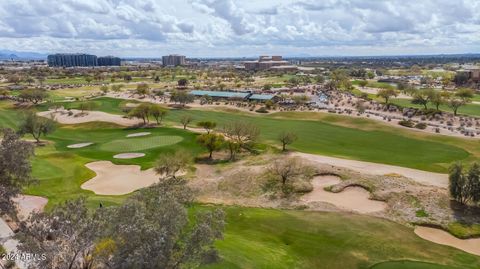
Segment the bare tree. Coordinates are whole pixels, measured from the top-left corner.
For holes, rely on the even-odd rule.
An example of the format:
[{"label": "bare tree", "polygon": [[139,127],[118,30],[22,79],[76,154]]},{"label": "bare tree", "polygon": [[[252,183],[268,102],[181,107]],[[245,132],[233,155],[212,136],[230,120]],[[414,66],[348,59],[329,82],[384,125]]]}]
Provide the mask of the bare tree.
[{"label": "bare tree", "polygon": [[236,154],[242,149],[251,150],[254,143],[258,138],[260,132],[259,128],[255,125],[251,123],[242,121],[236,121],[227,123],[223,126],[222,131],[226,138],[227,146],[230,152],[230,160],[236,160]]}]

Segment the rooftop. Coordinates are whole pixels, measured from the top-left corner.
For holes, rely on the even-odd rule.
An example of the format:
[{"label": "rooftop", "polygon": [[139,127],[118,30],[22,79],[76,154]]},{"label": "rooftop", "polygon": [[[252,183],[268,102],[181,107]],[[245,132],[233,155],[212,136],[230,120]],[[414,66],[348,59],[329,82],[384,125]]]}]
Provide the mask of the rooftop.
[{"label": "rooftop", "polygon": [[236,97],[241,98],[245,98],[251,94],[247,92],[241,92],[221,91],[212,91],[198,90],[194,90],[189,93],[198,96],[203,96],[205,95],[213,97],[217,97],[232,98]]}]

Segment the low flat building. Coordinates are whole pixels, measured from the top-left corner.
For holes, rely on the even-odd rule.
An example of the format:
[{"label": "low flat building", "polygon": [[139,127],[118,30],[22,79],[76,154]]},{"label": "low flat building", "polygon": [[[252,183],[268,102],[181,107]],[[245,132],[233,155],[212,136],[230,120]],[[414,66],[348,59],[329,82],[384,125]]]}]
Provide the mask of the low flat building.
[{"label": "low flat building", "polygon": [[244,64],[246,70],[258,71],[263,70],[267,70],[274,67],[284,66],[289,65],[288,61],[283,60],[282,56],[260,56],[258,60],[252,61],[245,61]]},{"label": "low flat building", "polygon": [[240,99],[252,101],[257,101],[264,102],[268,100],[276,101],[278,97],[274,95],[268,94],[254,94],[250,92],[246,92],[224,91],[216,91],[198,90],[194,90],[189,93],[197,97],[209,96],[213,99],[217,100],[222,99],[228,100],[229,99]]}]

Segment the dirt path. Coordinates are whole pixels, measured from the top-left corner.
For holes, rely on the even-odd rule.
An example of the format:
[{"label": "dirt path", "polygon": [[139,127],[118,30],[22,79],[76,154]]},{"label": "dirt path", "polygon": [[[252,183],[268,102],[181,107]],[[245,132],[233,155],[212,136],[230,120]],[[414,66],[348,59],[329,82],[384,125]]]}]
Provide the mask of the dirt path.
[{"label": "dirt path", "polygon": [[101,195],[122,195],[127,194],[139,189],[149,186],[159,181],[159,177],[153,169],[144,170],[142,171],[138,165],[116,165],[109,161],[99,161],[86,164],[85,166],[95,172],[96,176],[81,185],[82,189],[90,190]]},{"label": "dirt path", "polygon": [[472,239],[460,239],[455,237],[449,233],[440,229],[433,228],[421,226],[417,226],[414,231],[418,236],[426,240],[439,244],[450,246],[464,251],[476,255],[480,255],[480,238]]},{"label": "dirt path", "polygon": [[382,164],[360,161],[344,159],[304,153],[291,153],[292,156],[297,156],[308,160],[314,162],[350,169],[357,172],[374,175],[399,174],[422,184],[435,186],[444,188],[448,188],[448,174],[443,174],[430,172],[397,166]]},{"label": "dirt path", "polygon": [[312,192],[306,194],[301,197],[302,201],[307,203],[314,202],[324,202],[332,204],[339,208],[349,211],[353,211],[364,214],[382,211],[386,208],[386,204],[380,201],[370,200],[370,193],[366,190],[360,187],[348,187],[339,193],[335,193],[324,190],[325,187],[331,186],[340,183],[342,180],[335,176],[317,176],[311,181],[314,188]]},{"label": "dirt path", "polygon": [[19,196],[13,199],[13,201],[17,204],[18,216],[21,220],[25,220],[31,213],[35,212],[39,212],[43,211],[44,208],[48,202],[48,199],[40,196],[24,195],[19,195]]},{"label": "dirt path", "polygon": [[123,126],[131,126],[142,122],[140,121],[142,120],[125,118],[123,116],[119,115],[112,114],[99,111],[90,111],[81,113],[81,111],[72,109],[73,110],[69,110],[74,113],[72,115],[68,115],[68,112],[65,110],[52,111],[52,110],[40,112],[36,113],[40,116],[49,117],[53,116],[58,123],[67,124],[75,124],[98,121],[114,123]]}]

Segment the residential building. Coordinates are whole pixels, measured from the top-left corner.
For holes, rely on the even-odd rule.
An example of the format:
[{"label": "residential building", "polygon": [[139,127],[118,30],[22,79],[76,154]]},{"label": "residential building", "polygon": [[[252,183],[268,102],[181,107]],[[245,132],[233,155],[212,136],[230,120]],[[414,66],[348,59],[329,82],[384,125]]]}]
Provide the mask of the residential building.
[{"label": "residential building", "polygon": [[162,59],[162,63],[164,67],[169,66],[181,66],[186,64],[186,56],[180,55],[170,55],[166,56],[163,56]]},{"label": "residential building", "polygon": [[103,57],[98,57],[98,66],[120,66],[121,64],[121,59],[118,57],[110,56],[107,56]]},{"label": "residential building", "polygon": [[54,54],[52,55],[48,55],[47,60],[49,66],[54,67],[92,67],[98,65],[97,60],[97,56],[93,55],[85,54]]}]

